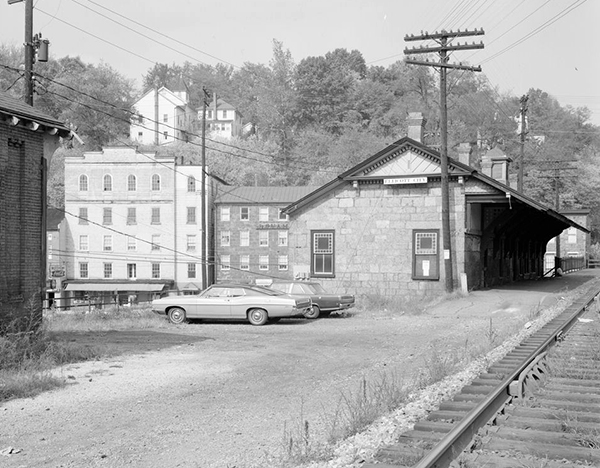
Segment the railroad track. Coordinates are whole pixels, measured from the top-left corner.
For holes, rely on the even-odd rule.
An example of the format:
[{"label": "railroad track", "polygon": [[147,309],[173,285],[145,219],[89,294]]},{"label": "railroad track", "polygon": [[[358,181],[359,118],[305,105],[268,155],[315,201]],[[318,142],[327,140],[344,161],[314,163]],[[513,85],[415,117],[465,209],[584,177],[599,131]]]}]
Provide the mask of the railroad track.
[{"label": "railroad track", "polygon": [[380,449],[376,457],[377,463],[363,465],[363,468],[410,467],[417,468],[450,467],[479,468],[550,468],[572,466],[600,466],[600,339],[599,290],[596,285],[563,312],[532,335],[462,390],[452,401],[445,402],[425,420],[416,423],[412,430],[402,435],[396,444]]}]

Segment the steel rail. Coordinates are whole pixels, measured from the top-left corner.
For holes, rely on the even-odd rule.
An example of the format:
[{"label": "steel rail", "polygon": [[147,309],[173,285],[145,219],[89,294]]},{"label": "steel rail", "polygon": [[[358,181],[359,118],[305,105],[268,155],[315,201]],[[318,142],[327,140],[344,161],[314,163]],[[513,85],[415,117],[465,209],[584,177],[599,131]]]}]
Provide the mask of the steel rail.
[{"label": "steel rail", "polygon": [[[474,437],[479,429],[485,425],[512,397],[509,393],[510,384],[522,373],[537,356],[555,344],[562,335],[572,327],[577,319],[600,294],[600,290],[595,287],[596,293],[586,293],[584,301],[575,301],[569,308],[580,305],[567,319],[555,328],[548,338],[532,351],[516,369],[512,372],[485,398],[460,421],[457,426],[442,438],[439,443],[412,468],[421,468],[444,467],[449,465],[466,447]],[[563,315],[567,313],[568,309],[553,320],[559,319]]]}]

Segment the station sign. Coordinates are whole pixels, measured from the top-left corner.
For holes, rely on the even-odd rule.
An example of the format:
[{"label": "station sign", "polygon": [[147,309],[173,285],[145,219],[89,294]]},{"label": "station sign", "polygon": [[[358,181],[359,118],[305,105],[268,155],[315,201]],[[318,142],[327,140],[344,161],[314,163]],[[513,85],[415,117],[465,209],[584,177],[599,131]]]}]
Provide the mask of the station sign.
[{"label": "station sign", "polygon": [[383,180],[384,185],[395,185],[416,184],[426,184],[428,181],[427,177],[402,177],[400,178],[387,178]]}]

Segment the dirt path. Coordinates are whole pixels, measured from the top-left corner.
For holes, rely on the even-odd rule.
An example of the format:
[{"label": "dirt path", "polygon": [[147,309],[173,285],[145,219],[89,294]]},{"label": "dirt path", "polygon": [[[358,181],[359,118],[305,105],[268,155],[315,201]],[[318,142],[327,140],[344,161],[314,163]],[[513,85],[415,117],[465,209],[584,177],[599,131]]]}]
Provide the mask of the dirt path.
[{"label": "dirt path", "polygon": [[[355,390],[363,375],[371,379],[385,371],[394,371],[409,375],[423,366],[423,358],[433,346],[442,351],[486,339],[491,315],[498,334],[527,320],[542,300],[546,306],[555,302],[564,292],[594,278],[581,276],[578,280],[557,282],[536,290],[510,289],[476,293],[432,308],[426,313],[417,316],[363,312],[344,318],[325,318],[314,321],[290,320],[262,327],[239,324],[197,323],[164,331],[138,332],[141,343],[152,343],[160,333],[166,333],[164,343],[181,343],[161,350],[141,347],[146,353],[69,366],[61,371],[70,386],[32,399],[13,400],[0,406],[0,450],[11,445],[22,452],[0,459],[0,465],[8,467],[137,467],[152,468],[183,467],[265,467],[265,454],[273,454],[280,448],[284,424],[298,424],[301,409],[305,418],[318,429],[323,410],[335,407],[341,391]],[[112,333],[103,338],[118,341],[119,334]],[[137,338],[129,334],[128,343]]]}]

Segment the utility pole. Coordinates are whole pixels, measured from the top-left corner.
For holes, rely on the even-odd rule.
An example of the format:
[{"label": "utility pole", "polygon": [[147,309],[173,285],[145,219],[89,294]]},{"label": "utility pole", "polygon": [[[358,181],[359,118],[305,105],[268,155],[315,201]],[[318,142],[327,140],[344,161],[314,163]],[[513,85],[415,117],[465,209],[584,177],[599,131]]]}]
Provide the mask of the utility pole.
[{"label": "utility pole", "polygon": [[408,48],[404,50],[405,55],[432,53],[439,53],[439,62],[433,62],[421,60],[405,59],[406,64],[429,66],[440,69],[440,113],[441,147],[441,172],[442,226],[445,280],[446,292],[452,292],[454,288],[453,273],[453,261],[451,243],[449,193],[448,158],[447,147],[447,93],[446,89],[447,69],[456,69],[472,71],[481,71],[481,67],[474,67],[460,64],[450,64],[448,53],[454,51],[480,49],[484,47],[483,43],[462,44],[458,43],[453,46],[452,42],[455,38],[478,35],[483,35],[485,31],[481,30],[448,32],[444,30],[430,34],[426,32],[416,36],[408,35],[403,39],[407,42],[412,41],[434,40],[439,46],[435,47],[428,46]]},{"label": "utility pole", "polygon": [[202,136],[201,171],[201,203],[202,219],[201,223],[202,237],[202,290],[206,289],[208,286],[207,278],[208,272],[207,243],[208,238],[206,234],[206,162],[206,121],[207,103],[206,99],[210,97],[203,85],[202,130],[201,138]]},{"label": "utility pole", "polygon": [[525,151],[524,153],[526,134],[527,134],[526,115],[528,109],[527,105],[528,101],[528,95],[523,95],[520,99],[521,106],[520,109],[520,158],[518,178],[518,183],[517,187],[519,192],[523,193],[524,169],[524,163]]}]

